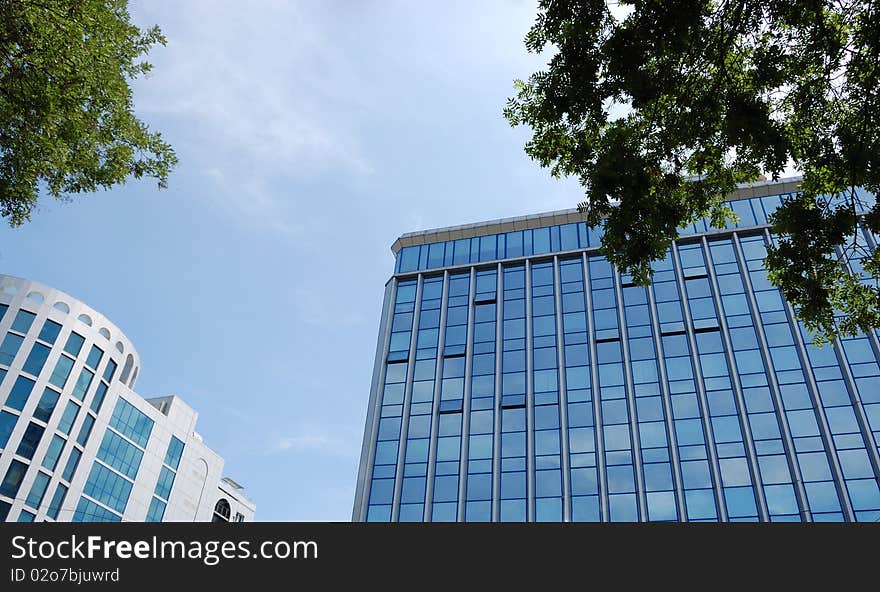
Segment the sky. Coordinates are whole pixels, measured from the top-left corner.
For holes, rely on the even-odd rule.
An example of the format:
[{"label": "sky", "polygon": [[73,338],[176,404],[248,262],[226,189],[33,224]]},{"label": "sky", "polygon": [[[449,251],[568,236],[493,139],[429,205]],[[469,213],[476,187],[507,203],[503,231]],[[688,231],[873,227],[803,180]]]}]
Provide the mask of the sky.
[{"label": "sky", "polygon": [[521,0],[419,2],[354,0],[312,1],[149,0],[131,2],[132,20],[141,27],[159,24],[169,43],[150,52],[153,72],[132,84],[137,115],[173,145],[180,160],[164,191],[148,179],[66,201],[42,200],[30,223],[0,230],[0,272],[36,280],[66,292],[103,313],[128,336],[140,353],[141,369],[135,391],[146,397],[177,394],[200,413],[197,430],[226,460],[226,473],[244,486],[257,506],[257,521],[350,521],[384,287],[395,265],[389,246],[404,232],[574,207],[583,195],[575,180],[555,180],[523,153],[529,130],[510,128],[501,113],[515,80],[543,67],[546,58],[527,54],[522,41],[536,14],[536,2]]}]

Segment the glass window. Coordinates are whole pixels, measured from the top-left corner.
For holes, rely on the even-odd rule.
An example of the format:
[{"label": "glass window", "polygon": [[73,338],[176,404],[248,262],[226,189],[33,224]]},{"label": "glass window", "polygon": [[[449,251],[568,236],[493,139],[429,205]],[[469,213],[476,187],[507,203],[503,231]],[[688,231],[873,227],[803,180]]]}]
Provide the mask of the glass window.
[{"label": "glass window", "polygon": [[112,427],[141,447],[145,447],[148,441],[154,422],[148,417],[124,399],[119,398],[110,421],[110,426]]},{"label": "glass window", "polygon": [[117,364],[112,360],[108,360],[105,370],[103,374],[103,379],[109,383],[111,382],[117,368]]},{"label": "glass window", "polygon": [[27,469],[28,465],[20,461],[13,459],[0,486],[0,494],[4,495],[15,500]]},{"label": "glass window", "polygon": [[644,465],[644,471],[646,487],[647,491],[664,491],[673,489],[673,483],[669,463],[658,463],[656,464],[648,464]]},{"label": "glass window", "polygon": [[5,403],[9,407],[21,411],[24,407],[32,391],[34,385],[34,381],[22,376],[18,376],[9,394]]},{"label": "glass window", "polygon": [[106,430],[105,434],[97,454],[98,458],[127,477],[133,480],[135,479],[143,456],[143,452],[120,436],[110,430]]},{"label": "glass window", "polygon": [[4,449],[14,428],[18,418],[18,415],[4,411],[0,412],[0,449]]},{"label": "glass window", "polygon": [[95,461],[93,465],[83,490],[84,493],[119,513],[123,514],[128,501],[132,486],[130,482],[103,465]]},{"label": "glass window", "polygon": [[97,387],[90,406],[90,409],[97,414],[100,410],[106,394],[108,387],[106,383],[100,380]]},{"label": "glass window", "polygon": [[376,504],[391,503],[393,497],[394,483],[394,479],[374,479],[372,482],[370,492],[369,504]]},{"label": "glass window", "polygon": [[852,433],[860,431],[852,407],[847,406],[826,409],[826,414],[832,433],[837,434]]},{"label": "glass window", "polygon": [[418,268],[419,254],[419,246],[408,246],[401,249],[398,256],[398,271],[402,272],[413,271]]},{"label": "glass window", "polygon": [[53,519],[57,519],[67,493],[67,487],[60,483],[58,483],[50,505],[46,510],[48,516]]},{"label": "glass window", "polygon": [[22,523],[31,523],[35,521],[36,515],[33,513],[23,509],[20,512],[17,522]]},{"label": "glass window", "polygon": [[79,333],[72,332],[69,337],[63,350],[76,358],[79,354],[81,350],[84,341],[84,337],[78,334]]},{"label": "glass window", "polygon": [[762,413],[760,414],[750,414],[749,419],[751,431],[755,439],[763,439],[776,438],[780,437],[780,433],[778,424],[775,413]]},{"label": "glass window", "polygon": [[62,437],[56,434],[53,437],[44,457],[42,466],[50,471],[54,471],[63,450],[66,440]]},{"label": "glass window", "polygon": [[766,484],[778,484],[791,483],[791,478],[787,461],[785,455],[768,455],[758,457],[762,480]]},{"label": "glass window", "polygon": [[100,348],[95,345],[93,345],[87,358],[86,363],[89,366],[94,369],[97,369],[102,357],[104,352]]},{"label": "glass window", "polygon": [[23,333],[27,333],[31,326],[36,315],[35,314],[25,310],[19,310],[19,311],[12,325],[12,330]]},{"label": "glass window", "polygon": [[749,350],[747,351],[735,351],[734,354],[738,369],[741,374],[746,374],[763,372],[764,368],[760,353],[758,350]]},{"label": "glass window", "polygon": [[72,479],[73,475],[77,468],[82,452],[74,446],[71,451],[63,473],[62,478],[69,482]]},{"label": "glass window", "polygon": [[724,495],[730,518],[757,516],[757,512],[753,489],[750,487],[724,487]]},{"label": "glass window", "polygon": [[38,376],[42,370],[50,352],[50,348],[40,343],[34,343],[34,344],[23,366],[24,371],[35,376]]},{"label": "glass window", "polygon": [[747,463],[745,458],[726,458],[719,460],[721,471],[722,481],[725,487],[751,485],[751,479]]},{"label": "glass window", "polygon": [[638,512],[635,498],[635,494],[623,494],[619,495],[609,495],[609,508],[612,521],[634,522],[638,521]]},{"label": "glass window", "polygon": [[804,481],[814,481],[829,480],[832,478],[830,469],[825,452],[814,452],[812,453],[802,453],[797,455],[800,465]]},{"label": "glass window", "polygon": [[84,446],[89,437],[91,433],[92,428],[94,424],[95,418],[88,413],[84,418],[79,434],[77,438],[77,443]]},{"label": "glass window", "polygon": [[677,512],[674,493],[670,491],[663,491],[661,492],[653,492],[647,493],[648,515],[649,519],[653,521],[668,521],[677,519]]},{"label": "glass window", "polygon": [[167,467],[163,466],[161,470],[159,478],[158,478],[154,493],[160,497],[165,499],[169,499],[175,476],[175,473]]},{"label": "glass window", "polygon": [[161,522],[165,512],[166,504],[162,501],[155,497],[153,497],[149,506],[145,522]]},{"label": "glass window", "polygon": [[864,449],[857,449],[853,450],[840,450],[838,453],[843,473],[845,479],[864,478],[873,478],[873,472],[868,455]]},{"label": "glass window", "polygon": [[700,490],[685,491],[688,518],[692,520],[703,519],[716,519],[717,515],[714,496],[712,490],[704,489]]},{"label": "glass window", "polygon": [[82,369],[72,391],[72,395],[79,401],[83,401],[85,397],[94,375],[88,368],[82,368]]},{"label": "glass window", "polygon": [[791,411],[787,413],[792,434],[794,437],[809,436],[815,436],[819,435],[818,427],[813,410],[805,410],[801,411]]},{"label": "glass window", "polygon": [[769,512],[773,516],[789,514],[798,514],[799,510],[796,498],[792,487],[789,483],[788,485],[781,485],[767,486],[764,488]]},{"label": "glass window", "polygon": [[17,449],[16,454],[30,460],[33,456],[45,430],[44,427],[32,422],[28,426]]},{"label": "glass window", "polygon": [[833,482],[820,482],[816,483],[806,483],[805,486],[810,507],[813,512],[835,512],[840,510],[840,505],[836,489]]},{"label": "glass window", "polygon": [[51,344],[54,344],[61,330],[62,326],[54,321],[47,319],[44,324],[42,329],[38,337],[41,340]]},{"label": "glass window", "polygon": [[165,456],[164,463],[172,468],[172,469],[177,470],[184,448],[184,443],[176,437],[172,436]]},{"label": "glass window", "polygon": [[685,489],[692,489],[712,486],[711,476],[709,471],[708,462],[705,460],[694,460],[690,461],[685,461],[681,462],[682,474],[683,481]]},{"label": "glass window", "polygon": [[71,429],[81,407],[72,401],[69,401],[60,420],[57,429],[65,434],[69,434]]},{"label": "glass window", "polygon": [[8,332],[0,348],[0,364],[11,365],[24,339],[22,336],[11,333]]},{"label": "glass window", "polygon": [[50,388],[47,387],[38,403],[34,413],[35,418],[45,422],[48,422],[60,396],[59,393]]},{"label": "glass window", "polygon": [[25,502],[30,508],[38,509],[40,504],[41,504],[50,480],[50,476],[42,472],[37,472],[32,486]]},{"label": "glass window", "polygon": [[849,480],[847,484],[853,507],[856,511],[869,510],[875,510],[880,508],[880,490],[875,479],[871,479]]},{"label": "glass window", "polygon": [[703,431],[700,419],[685,419],[683,420],[676,420],[675,424],[677,439],[680,446],[699,444],[703,444]]},{"label": "glass window", "polygon": [[122,382],[127,384],[130,373],[133,367],[133,357],[130,353],[126,358],[120,378]]},{"label": "glass window", "polygon": [[715,441],[719,443],[739,442],[743,440],[738,419],[736,416],[726,416],[724,417],[716,417],[712,419],[712,424]]},{"label": "glass window", "polygon": [[63,389],[75,361],[65,355],[61,355],[58,360],[49,380],[50,383],[62,389]]},{"label": "glass window", "polygon": [[99,505],[82,496],[72,517],[72,522],[121,522],[121,516]]},{"label": "glass window", "polygon": [[379,465],[396,463],[398,452],[398,442],[395,440],[391,441],[379,442],[376,447],[376,455],[375,464]]}]

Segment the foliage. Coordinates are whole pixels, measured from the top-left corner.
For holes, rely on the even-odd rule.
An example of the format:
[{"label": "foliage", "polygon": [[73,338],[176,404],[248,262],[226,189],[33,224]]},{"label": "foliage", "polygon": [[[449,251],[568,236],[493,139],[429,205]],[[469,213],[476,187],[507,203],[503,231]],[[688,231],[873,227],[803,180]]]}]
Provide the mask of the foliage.
[{"label": "foliage", "polygon": [[[553,50],[546,69],[514,84],[517,91],[503,112],[511,125],[527,125],[534,131],[525,152],[556,176],[576,176],[586,191],[586,199],[579,207],[592,227],[604,220],[603,252],[623,272],[630,272],[641,285],[651,280],[650,262],[663,257],[680,226],[709,215],[717,228],[736,217],[723,200],[738,184],[755,181],[763,174],[778,179],[789,163],[804,173],[800,192],[787,200],[771,221],[779,244],[768,249],[768,274],[820,342],[880,325],[880,257],[857,236],[857,215],[867,192],[880,191],[880,8],[877,2],[770,0],[662,0],[607,2],[599,0],[540,0],[537,19],[524,41],[530,53]],[[874,205],[862,223],[873,233],[880,231],[880,209]]]},{"label": "foliage", "polygon": [[171,168],[178,162],[171,147],[134,116],[129,81],[150,71],[150,65],[140,60],[154,44],[166,42],[157,26],[143,31],[131,23],[126,0],[0,0],[0,213],[14,227],[28,220],[42,190],[59,199],[126,182],[127,177],[155,177],[163,188]]}]

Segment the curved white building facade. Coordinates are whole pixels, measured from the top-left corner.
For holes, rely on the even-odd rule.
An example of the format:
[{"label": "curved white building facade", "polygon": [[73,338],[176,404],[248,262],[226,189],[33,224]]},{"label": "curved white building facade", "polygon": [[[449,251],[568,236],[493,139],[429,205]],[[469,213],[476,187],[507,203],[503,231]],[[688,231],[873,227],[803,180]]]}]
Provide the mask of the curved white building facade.
[{"label": "curved white building facade", "polygon": [[194,430],[198,414],[175,395],[146,400],[133,391],[140,369],[140,358],[130,339],[102,314],[69,295],[44,284],[0,274],[0,490],[0,521],[252,521],[255,507],[238,489],[231,488],[223,476],[224,459],[205,445]]}]

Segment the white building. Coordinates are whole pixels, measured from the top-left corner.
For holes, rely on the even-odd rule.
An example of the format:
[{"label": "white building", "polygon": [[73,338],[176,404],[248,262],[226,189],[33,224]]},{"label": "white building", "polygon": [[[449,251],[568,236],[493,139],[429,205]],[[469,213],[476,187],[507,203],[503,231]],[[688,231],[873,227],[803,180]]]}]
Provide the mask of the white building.
[{"label": "white building", "polygon": [[223,476],[224,458],[203,443],[195,429],[198,413],[176,396],[145,399],[132,391],[140,368],[139,354],[125,335],[103,315],[65,293],[29,280],[0,275],[0,476],[0,521],[252,521],[255,507],[235,481]]}]

